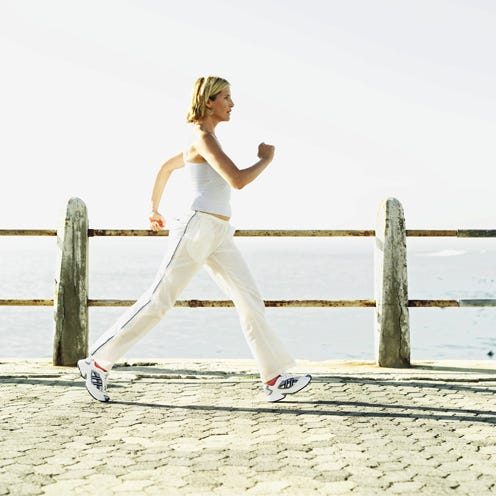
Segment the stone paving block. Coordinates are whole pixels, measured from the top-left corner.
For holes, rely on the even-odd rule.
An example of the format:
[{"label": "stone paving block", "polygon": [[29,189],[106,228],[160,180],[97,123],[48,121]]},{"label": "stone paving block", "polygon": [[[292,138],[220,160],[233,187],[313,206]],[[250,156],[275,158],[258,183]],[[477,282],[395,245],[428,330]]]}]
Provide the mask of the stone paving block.
[{"label": "stone paving block", "polygon": [[484,462],[486,464],[490,461],[491,457],[479,451],[469,447],[467,447],[462,454],[460,452],[461,457],[460,459],[472,465],[479,464]]},{"label": "stone paving block", "polygon": [[377,468],[383,472],[385,473],[398,472],[405,470],[408,465],[408,463],[406,460],[398,462],[390,461],[379,461],[378,464]]},{"label": "stone paving block", "polygon": [[149,480],[124,480],[119,486],[115,487],[115,491],[120,493],[125,492],[130,492],[134,494],[138,494],[145,488],[152,485],[154,483]]},{"label": "stone paving block", "polygon": [[393,470],[385,471],[381,480],[394,484],[402,482],[408,482],[412,480],[418,473],[416,470],[411,467],[401,470],[391,471]]},{"label": "stone paving block", "polygon": [[254,468],[258,472],[272,472],[280,470],[281,465],[280,461],[276,458],[275,460],[273,457],[262,455],[260,455],[254,458],[250,466]]},{"label": "stone paving block", "polygon": [[16,474],[26,475],[33,474],[35,470],[35,466],[33,466],[28,464],[18,463],[16,462],[11,465],[7,468],[9,469],[4,472],[7,474],[15,475]]},{"label": "stone paving block", "polygon": [[327,482],[321,485],[318,489],[319,493],[323,495],[329,495],[348,494],[356,488],[357,484],[351,481],[334,481],[332,482]]},{"label": "stone paving block", "polygon": [[471,467],[471,470],[478,473],[482,476],[489,475],[493,475],[495,478],[495,484],[496,482],[496,468],[495,470],[496,465],[494,460],[482,460],[475,465]]},{"label": "stone paving block", "polygon": [[462,460],[457,460],[459,461],[451,462],[442,462],[442,466],[443,470],[449,473],[450,475],[455,473],[462,472],[467,473],[469,472],[471,467],[472,467],[472,464]]},{"label": "stone paving block", "polygon": [[[202,471],[208,472],[209,471],[217,471],[218,473],[220,463],[218,462],[220,461],[210,460],[204,460],[196,458],[192,464],[191,465],[192,470],[203,472]],[[270,468],[266,469],[270,471]]]},{"label": "stone paving block", "polygon": [[279,491],[278,496],[319,496],[319,490],[309,487],[287,487]]},{"label": "stone paving block", "polygon": [[13,474],[6,472],[0,472],[0,485],[4,484],[8,486],[9,487],[14,487],[22,483],[23,481],[23,474],[21,473]]},{"label": "stone paving block", "polygon": [[341,455],[346,461],[351,463],[353,461],[359,460],[363,460],[367,459],[367,454],[365,451],[351,450],[343,450],[342,452],[341,450]]},{"label": "stone paving block", "polygon": [[76,459],[77,453],[74,453],[70,455],[64,455],[59,451],[56,455],[51,457],[45,458],[45,463],[51,465],[58,465],[63,467],[70,466],[76,463]]},{"label": "stone paving block", "polygon": [[51,475],[49,476],[58,475],[64,472],[66,470],[61,465],[45,464],[43,465],[39,465],[35,467],[34,468],[34,473],[38,474]]},{"label": "stone paving block", "polygon": [[407,481],[403,482],[393,482],[391,486],[387,490],[388,493],[397,494],[401,494],[410,495],[414,494],[421,489],[424,485],[420,482]]},{"label": "stone paving block", "polygon": [[315,474],[315,480],[322,482],[338,482],[347,480],[351,475],[348,471],[344,470],[319,470],[314,472]]},{"label": "stone paving block", "polygon": [[494,481],[489,482],[485,480],[477,480],[473,481],[464,481],[459,484],[456,490],[469,495],[482,495],[494,493]]},{"label": "stone paving block", "polygon": [[215,494],[220,494],[228,496],[238,493],[243,493],[247,490],[255,485],[255,482],[251,479],[240,474],[232,475],[227,478],[225,475],[218,478],[217,482],[219,485],[212,489]]},{"label": "stone paving block", "polygon": [[287,478],[288,481],[290,481],[290,486],[287,487],[286,490],[292,489],[296,490],[301,489],[306,489],[313,490],[317,491],[322,484],[321,482],[315,480],[312,472],[308,472],[300,475],[295,475]]},{"label": "stone paving block", "polygon": [[478,480],[481,474],[476,471],[472,471],[467,470],[461,471],[450,472],[448,476],[445,479],[448,483],[459,484],[463,482],[467,482],[474,481]]},{"label": "stone paving block", "polygon": [[336,448],[335,446],[331,447],[327,446],[319,447],[312,447],[311,450],[311,454],[313,457],[324,456],[328,456],[331,452],[335,452]]},{"label": "stone paving block", "polygon": [[28,496],[35,496],[42,495],[44,492],[43,487],[35,483],[23,482],[9,487],[10,490],[9,495]]},{"label": "stone paving block", "polygon": [[382,479],[384,473],[383,471],[375,468],[371,468],[366,466],[354,467],[348,466],[347,470],[351,475],[351,477],[354,477],[359,480],[362,479]]},{"label": "stone paving block", "polygon": [[482,446],[479,451],[481,452],[479,453],[486,454],[492,456],[496,456],[496,445],[491,445],[493,446]]},{"label": "stone paving block", "polygon": [[53,478],[51,476],[43,474],[37,474],[31,473],[29,474],[23,475],[22,483],[31,486],[36,487],[40,487],[52,482]]},{"label": "stone paving block", "polygon": [[453,491],[459,487],[459,483],[453,481],[449,481],[444,478],[439,477],[428,474],[420,474],[415,477],[415,482],[419,482],[422,486],[424,491],[429,491],[433,494],[454,494]]},{"label": "stone paving block", "polygon": [[313,472],[326,472],[339,471],[343,470],[350,465],[346,462],[341,460],[337,460],[334,456],[329,460],[325,460],[324,457],[318,457],[314,459],[315,463],[311,466]]},{"label": "stone paving block", "polygon": [[184,489],[172,487],[165,483],[157,483],[146,487],[142,489],[140,494],[151,496],[160,496],[164,495],[171,496],[183,496],[186,494]]},{"label": "stone paving block", "polygon": [[290,485],[290,481],[275,481],[263,482],[263,481],[257,483],[252,487],[245,491],[246,496],[263,495],[267,495],[271,494],[274,495],[283,490]]},{"label": "stone paving block", "polygon": [[74,470],[72,467],[57,475],[56,480],[58,481],[71,480],[75,480],[84,479],[91,475],[95,473],[93,469],[85,469],[87,470],[78,469]]},{"label": "stone paving block", "polygon": [[48,453],[40,453],[39,455],[33,447],[32,449],[28,450],[19,457],[16,458],[16,462],[19,463],[28,465],[33,466],[41,465],[45,464],[45,459],[48,455]]},{"label": "stone paving block", "polygon": [[93,473],[84,479],[85,483],[88,483],[100,487],[102,491],[109,491],[121,486],[122,478],[111,474],[103,473]]},{"label": "stone paving block", "polygon": [[[426,474],[430,476],[439,478],[440,479],[446,479],[450,473],[449,469],[445,468],[442,462],[439,466],[431,468],[429,468],[425,470],[419,470],[419,474]],[[419,469],[416,467],[411,467],[414,468]]]},{"label": "stone paving block", "polygon": [[[291,440],[286,444],[284,445],[284,449],[281,451],[280,456],[282,458],[287,458],[291,460],[298,458],[298,462],[314,460],[315,454],[311,448],[301,449],[301,444],[300,446]],[[332,451],[330,446],[329,449],[329,453],[322,455],[324,458],[333,456]]]},{"label": "stone paving block", "polygon": [[153,484],[148,487],[163,487],[165,486],[170,489],[179,489],[187,487],[188,485],[187,481],[181,477],[173,474],[165,474],[160,470],[152,477],[154,478],[150,479]]},{"label": "stone paving block", "polygon": [[392,484],[383,480],[379,477],[360,477],[357,475],[352,475],[348,480],[356,484],[356,488],[351,492],[354,494],[366,494],[369,492],[372,494],[384,493]]},{"label": "stone paving block", "polygon": [[480,476],[477,480],[477,482],[486,485],[492,493],[496,493],[496,483],[494,470],[492,474],[484,474]]}]

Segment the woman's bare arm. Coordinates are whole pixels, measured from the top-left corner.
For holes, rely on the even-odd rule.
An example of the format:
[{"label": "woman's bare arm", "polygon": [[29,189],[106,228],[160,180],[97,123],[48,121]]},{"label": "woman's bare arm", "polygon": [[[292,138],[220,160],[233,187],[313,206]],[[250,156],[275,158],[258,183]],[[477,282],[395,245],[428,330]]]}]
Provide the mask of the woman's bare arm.
[{"label": "woman's bare arm", "polygon": [[172,172],[177,169],[184,167],[183,153],[180,153],[168,159],[161,167],[156,177],[152,192],[151,201],[152,212],[149,218],[152,230],[157,231],[161,229],[166,225],[163,217],[158,211],[163,192]]},{"label": "woman's bare arm", "polygon": [[258,154],[259,160],[253,165],[244,169],[239,169],[229,157],[223,151],[215,137],[208,133],[201,133],[196,141],[195,146],[198,153],[235,189],[241,189],[259,176],[271,162],[273,159],[275,147],[261,142],[258,148]]}]

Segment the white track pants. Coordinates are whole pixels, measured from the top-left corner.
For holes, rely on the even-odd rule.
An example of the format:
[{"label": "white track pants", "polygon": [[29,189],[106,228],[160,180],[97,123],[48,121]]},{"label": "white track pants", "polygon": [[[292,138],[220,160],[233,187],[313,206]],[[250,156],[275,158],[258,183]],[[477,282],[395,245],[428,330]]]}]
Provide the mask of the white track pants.
[{"label": "white track pants", "polygon": [[173,307],[180,294],[197,271],[204,265],[211,276],[233,302],[239,314],[241,325],[246,339],[259,368],[261,379],[264,383],[295,365],[294,361],[277,336],[267,323],[263,301],[247,266],[232,239],[234,230],[228,222],[201,212],[194,212],[170,231],[170,249],[152,285],[139,300],[124,313],[121,318],[102,335],[92,347],[91,354],[102,367],[109,369],[142,337],[159,322],[169,309]]}]

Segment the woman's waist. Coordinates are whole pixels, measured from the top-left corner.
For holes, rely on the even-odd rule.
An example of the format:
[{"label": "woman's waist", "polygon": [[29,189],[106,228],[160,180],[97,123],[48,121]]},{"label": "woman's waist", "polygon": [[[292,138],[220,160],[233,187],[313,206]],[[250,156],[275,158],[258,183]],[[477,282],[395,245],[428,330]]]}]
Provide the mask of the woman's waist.
[{"label": "woman's waist", "polygon": [[231,219],[229,218],[231,217],[223,215],[211,212],[201,210],[197,210],[195,211],[201,214],[205,214],[227,222]]}]

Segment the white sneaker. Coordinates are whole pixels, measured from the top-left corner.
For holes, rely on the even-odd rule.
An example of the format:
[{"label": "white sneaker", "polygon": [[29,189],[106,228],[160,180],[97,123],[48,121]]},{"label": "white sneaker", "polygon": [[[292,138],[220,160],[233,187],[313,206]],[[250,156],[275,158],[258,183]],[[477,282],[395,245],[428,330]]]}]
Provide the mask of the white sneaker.
[{"label": "white sneaker", "polygon": [[298,392],[309,384],[312,378],[311,374],[302,375],[281,374],[277,379],[274,385],[264,384],[264,389],[266,401],[271,402],[276,402],[284,399],[287,394],[293,394]]},{"label": "white sneaker", "polygon": [[107,385],[109,373],[104,371],[100,368],[96,367],[94,359],[90,357],[80,360],[77,363],[81,376],[85,381],[86,388],[91,396],[95,399],[102,402],[108,402],[110,398],[107,393]]}]

